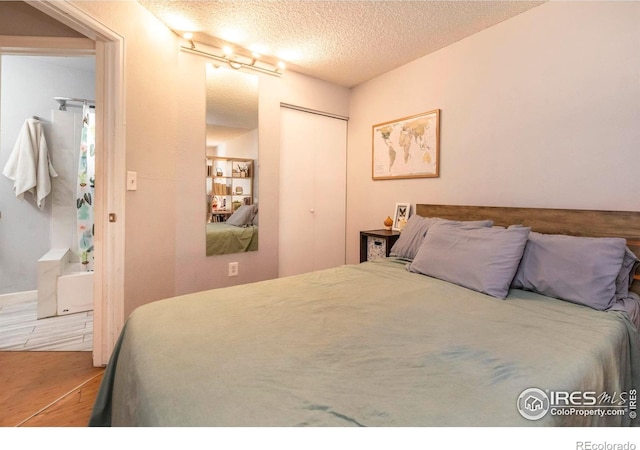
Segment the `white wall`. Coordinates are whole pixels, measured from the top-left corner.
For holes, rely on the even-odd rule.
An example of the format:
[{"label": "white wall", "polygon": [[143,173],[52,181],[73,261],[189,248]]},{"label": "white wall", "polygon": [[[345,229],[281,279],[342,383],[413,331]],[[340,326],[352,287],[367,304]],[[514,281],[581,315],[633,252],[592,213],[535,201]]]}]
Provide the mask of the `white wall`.
[{"label": "white wall", "polygon": [[230,139],[225,142],[220,143],[217,147],[208,147],[207,152],[208,155],[223,157],[230,157],[252,159],[258,158],[259,151],[258,134],[258,130],[257,128]]},{"label": "white wall", "polygon": [[[53,112],[59,107],[53,97],[60,96],[94,99],[95,95],[95,72],[66,65],[72,58],[3,55],[1,64],[0,99],[1,104],[0,119],[0,172],[4,168],[24,122],[29,117],[38,116],[44,125],[46,140],[52,146],[52,124]],[[0,175],[0,274],[0,294],[35,290],[37,280],[36,263],[51,247],[50,231],[52,194],[45,199],[45,209],[39,210],[31,194],[27,193],[22,200],[17,199],[13,190],[13,181]],[[52,157],[57,149],[50,147]],[[53,190],[57,186],[54,179]]]},{"label": "white wall", "polygon": [[82,35],[35,9],[23,1],[0,1],[0,26],[1,34],[7,36],[38,36],[61,37],[83,37]]},{"label": "white wall", "polygon": [[[260,213],[259,248],[258,252],[205,257],[205,225],[202,219],[202,205],[205,198],[204,177],[205,133],[205,64],[209,62],[205,58],[182,52],[179,56],[180,76],[179,97],[190,101],[179,102],[179,155],[177,163],[176,248],[175,274],[176,278],[176,294],[180,294],[273,278],[278,276],[278,221],[280,122],[280,102],[288,103],[347,116],[349,90],[291,72],[285,72],[281,78],[260,74],[259,87],[259,164],[258,168]],[[228,278],[228,262],[239,262],[239,277]]]},{"label": "white wall", "polygon": [[[243,254],[205,257],[203,207],[205,200],[203,168],[205,151],[205,58],[180,52],[178,38],[137,2],[110,2],[74,2],[79,8],[125,38],[126,169],[138,172],[138,190],[126,193],[125,318],[137,307],[151,301],[191,292],[277,277],[278,219],[278,154],[280,135],[279,104],[284,102],[343,115],[348,114],[349,90],[287,71],[281,78],[260,74],[259,140],[260,178],[260,238],[258,251]],[[239,261],[239,277],[227,277],[228,265],[231,261]]]},{"label": "white wall", "polygon": [[[358,234],[360,230],[381,228],[385,216],[392,215],[395,202],[596,209],[640,211],[640,125],[640,2],[549,2],[355,88],[351,96],[348,149],[347,262],[358,262]],[[371,125],[441,108],[441,161],[439,178],[371,181]]]},{"label": "white wall", "polygon": [[177,37],[137,2],[126,1],[72,2],[94,18],[124,38],[124,75],[125,91],[124,114],[126,122],[125,141],[127,170],[137,172],[137,191],[126,191],[125,204],[125,261],[124,312],[126,318],[136,307],[152,301],[173,296],[175,291],[174,265],[176,257],[176,196],[178,103],[191,101],[176,97],[181,84],[193,81],[179,79]]}]

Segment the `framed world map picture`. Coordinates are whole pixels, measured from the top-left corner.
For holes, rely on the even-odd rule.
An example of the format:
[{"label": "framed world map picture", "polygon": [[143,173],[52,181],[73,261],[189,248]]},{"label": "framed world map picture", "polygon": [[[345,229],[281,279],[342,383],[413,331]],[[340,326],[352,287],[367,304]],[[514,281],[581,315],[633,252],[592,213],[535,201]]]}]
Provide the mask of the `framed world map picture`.
[{"label": "framed world map picture", "polygon": [[440,109],[388,122],[372,125],[372,176],[373,180],[406,178],[439,177],[439,119]]}]

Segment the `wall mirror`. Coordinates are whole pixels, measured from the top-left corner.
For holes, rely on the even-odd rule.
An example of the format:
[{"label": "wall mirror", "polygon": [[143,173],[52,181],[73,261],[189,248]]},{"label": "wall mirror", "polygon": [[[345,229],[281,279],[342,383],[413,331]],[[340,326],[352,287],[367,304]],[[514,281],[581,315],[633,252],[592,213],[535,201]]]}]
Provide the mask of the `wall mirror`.
[{"label": "wall mirror", "polygon": [[227,68],[207,65],[206,85],[206,255],[209,256],[254,251],[258,250],[258,76]]}]

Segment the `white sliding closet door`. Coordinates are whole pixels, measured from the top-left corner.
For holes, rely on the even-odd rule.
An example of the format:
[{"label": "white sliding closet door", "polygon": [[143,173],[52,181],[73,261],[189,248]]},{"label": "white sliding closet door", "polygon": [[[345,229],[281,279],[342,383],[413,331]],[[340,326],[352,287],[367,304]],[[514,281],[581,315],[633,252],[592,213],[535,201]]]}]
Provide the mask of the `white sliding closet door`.
[{"label": "white sliding closet door", "polygon": [[287,276],[339,266],[345,263],[346,175],[347,120],[281,107],[281,130],[279,242],[279,276]]}]

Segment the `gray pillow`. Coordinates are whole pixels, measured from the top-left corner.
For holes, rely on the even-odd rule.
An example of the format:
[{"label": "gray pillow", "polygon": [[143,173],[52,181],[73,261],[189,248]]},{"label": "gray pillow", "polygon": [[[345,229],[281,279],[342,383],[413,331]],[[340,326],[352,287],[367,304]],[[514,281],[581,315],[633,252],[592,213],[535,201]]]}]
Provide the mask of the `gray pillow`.
[{"label": "gray pillow", "polygon": [[506,229],[499,227],[477,227],[461,224],[441,222],[433,225],[429,230],[420,249],[412,263],[408,267],[409,271],[434,277],[502,299],[506,298],[512,280],[517,269],[525,247],[530,230],[529,227]]},{"label": "gray pillow", "polygon": [[413,259],[421,245],[427,231],[434,221],[434,218],[426,218],[415,214],[408,219],[407,223],[402,230],[399,237],[390,250],[390,255],[393,256],[409,259]]},{"label": "gray pillow", "polygon": [[635,273],[637,268],[640,264],[640,260],[627,246],[625,253],[621,269],[616,280],[616,298],[625,298],[628,296],[630,287],[633,282],[633,276]]},{"label": "gray pillow", "polygon": [[633,292],[629,292],[627,297],[617,299],[615,304],[611,308],[611,310],[626,311],[630,319],[633,323],[638,331],[640,328],[640,298],[637,294]]},{"label": "gray pillow", "polygon": [[258,226],[258,203],[255,203],[251,206],[253,206],[254,215],[251,222],[252,225]]},{"label": "gray pillow", "polygon": [[476,221],[468,221],[462,222],[445,219],[424,217],[418,215],[412,215],[409,219],[407,223],[401,232],[400,236],[390,250],[390,255],[407,259],[413,260],[418,252],[429,229],[436,223],[455,223],[466,224],[471,226],[490,227],[493,225],[493,221],[488,220]]},{"label": "gray pillow", "polygon": [[255,210],[254,205],[242,205],[227,219],[226,223],[230,225],[241,226],[250,225],[255,215]]},{"label": "gray pillow", "polygon": [[606,310],[616,302],[616,281],[621,270],[627,242],[621,238],[596,238],[561,235],[549,235],[531,231],[520,265],[511,287],[538,292],[544,295],[591,307],[597,310]]}]

